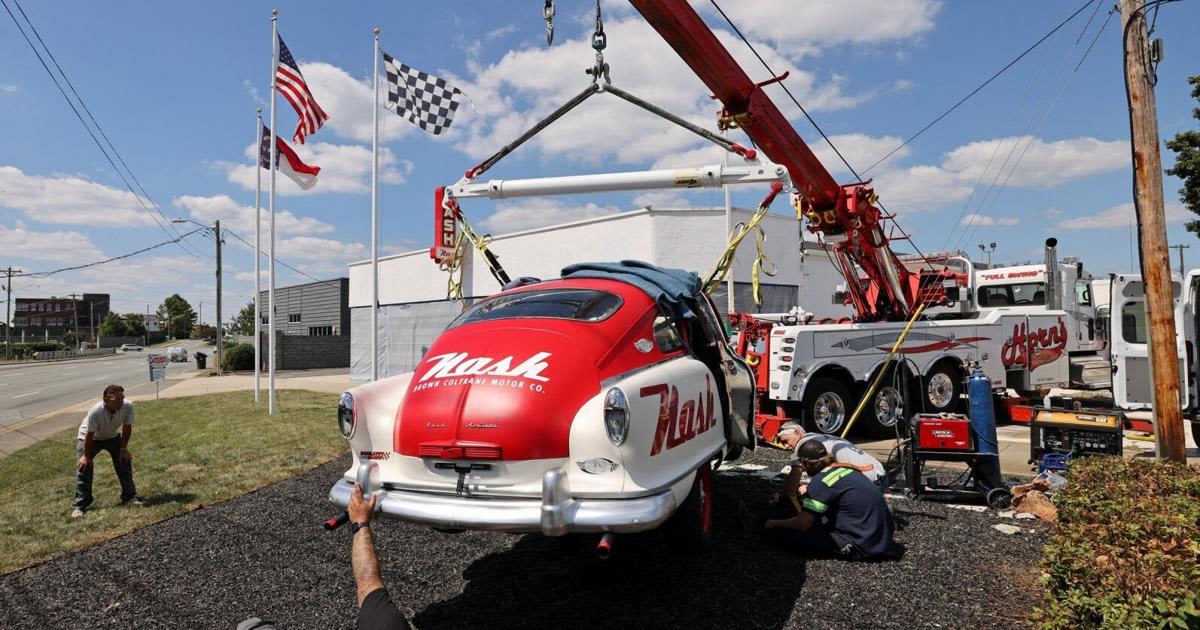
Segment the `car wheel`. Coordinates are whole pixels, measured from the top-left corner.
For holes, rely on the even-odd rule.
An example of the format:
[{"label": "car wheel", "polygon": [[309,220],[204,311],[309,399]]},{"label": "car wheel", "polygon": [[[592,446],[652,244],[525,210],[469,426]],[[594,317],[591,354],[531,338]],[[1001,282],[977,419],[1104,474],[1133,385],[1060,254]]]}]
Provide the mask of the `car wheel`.
[{"label": "car wheel", "polygon": [[808,386],[803,407],[803,418],[807,430],[828,434],[839,434],[843,430],[851,412],[849,391],[847,387],[839,381],[831,378],[817,378]]},{"label": "car wheel", "polygon": [[954,365],[944,364],[934,369],[924,380],[926,410],[931,413],[961,413],[963,387],[961,371]]},{"label": "car wheel", "polygon": [[712,470],[707,461],[696,472],[691,490],[688,496],[666,523],[663,529],[666,543],[676,552],[685,553],[696,553],[706,550],[711,544],[712,523],[713,519]]}]

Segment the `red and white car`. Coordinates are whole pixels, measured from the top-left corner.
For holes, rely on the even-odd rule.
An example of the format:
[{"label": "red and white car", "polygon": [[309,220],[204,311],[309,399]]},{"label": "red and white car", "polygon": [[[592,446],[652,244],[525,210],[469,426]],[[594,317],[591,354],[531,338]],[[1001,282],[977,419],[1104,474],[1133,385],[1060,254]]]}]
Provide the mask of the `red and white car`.
[{"label": "red and white car", "polygon": [[753,446],[753,375],[731,348],[711,302],[701,293],[687,299],[696,317],[674,318],[638,286],[614,278],[557,279],[507,290],[481,301],[453,321],[431,346],[415,372],[364,384],[341,395],[339,428],[351,445],[354,464],[330,491],[330,501],[345,507],[361,466],[376,463],[383,488],[377,499],[380,514],[441,528],[536,532],[554,536],[568,533],[644,531],[670,522],[684,537],[706,543],[711,519],[712,464]]}]

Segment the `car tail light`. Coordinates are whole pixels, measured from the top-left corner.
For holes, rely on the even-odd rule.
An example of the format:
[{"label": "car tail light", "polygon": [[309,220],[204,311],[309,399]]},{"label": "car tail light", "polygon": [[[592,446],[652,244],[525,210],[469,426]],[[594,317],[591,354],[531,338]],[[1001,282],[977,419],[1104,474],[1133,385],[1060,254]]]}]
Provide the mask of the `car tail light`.
[{"label": "car tail light", "polygon": [[338,424],[340,432],[346,439],[350,439],[354,435],[356,417],[353,396],[348,392],[344,392],[341,396],[338,406]]},{"label": "car tail light", "polygon": [[606,394],[604,406],[604,423],[609,440],[616,446],[621,446],[627,438],[629,426],[629,412],[627,399],[619,388],[611,388]]}]

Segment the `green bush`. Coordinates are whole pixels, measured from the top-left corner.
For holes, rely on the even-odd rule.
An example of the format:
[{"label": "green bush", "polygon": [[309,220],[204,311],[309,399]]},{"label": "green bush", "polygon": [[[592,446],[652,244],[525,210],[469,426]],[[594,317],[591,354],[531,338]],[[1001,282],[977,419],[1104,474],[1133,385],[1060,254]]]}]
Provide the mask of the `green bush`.
[{"label": "green bush", "polygon": [[1088,628],[1200,628],[1200,467],[1124,458],[1090,458],[1073,462],[1067,487],[1054,498],[1060,521],[1046,548],[1042,566],[1046,588],[1042,605],[1032,618],[1045,629]]},{"label": "green bush", "polygon": [[254,370],[254,346],[250,344],[229,344],[223,348],[223,369],[227,371],[246,370]]},{"label": "green bush", "polygon": [[[34,352],[57,351],[63,351],[71,349],[59,341],[39,341],[37,342],[13,342],[11,353],[14,359],[23,359],[31,357]],[[4,350],[5,344],[0,340],[0,357],[4,357]]]}]

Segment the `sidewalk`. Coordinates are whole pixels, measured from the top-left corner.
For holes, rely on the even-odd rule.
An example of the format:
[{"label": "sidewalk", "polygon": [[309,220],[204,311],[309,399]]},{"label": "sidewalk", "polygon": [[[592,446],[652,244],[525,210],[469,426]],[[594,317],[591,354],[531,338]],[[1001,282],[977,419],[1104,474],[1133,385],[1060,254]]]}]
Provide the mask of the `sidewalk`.
[{"label": "sidewalk", "polygon": [[[85,414],[97,401],[88,401],[39,416],[0,429],[0,458],[39,442],[69,428],[77,427]],[[174,398],[224,392],[254,390],[254,377],[252,373],[227,375],[221,377],[207,376],[208,372],[192,370],[169,376],[165,387],[159,391],[158,398]],[[332,374],[327,370],[315,370],[311,372],[299,371],[276,375],[276,389],[300,389],[319,392],[339,394],[357,384],[350,381],[348,373]],[[154,393],[128,397],[133,402],[155,399]],[[267,377],[263,374],[261,381],[264,398],[266,394]],[[74,448],[72,444],[63,448]]]}]

